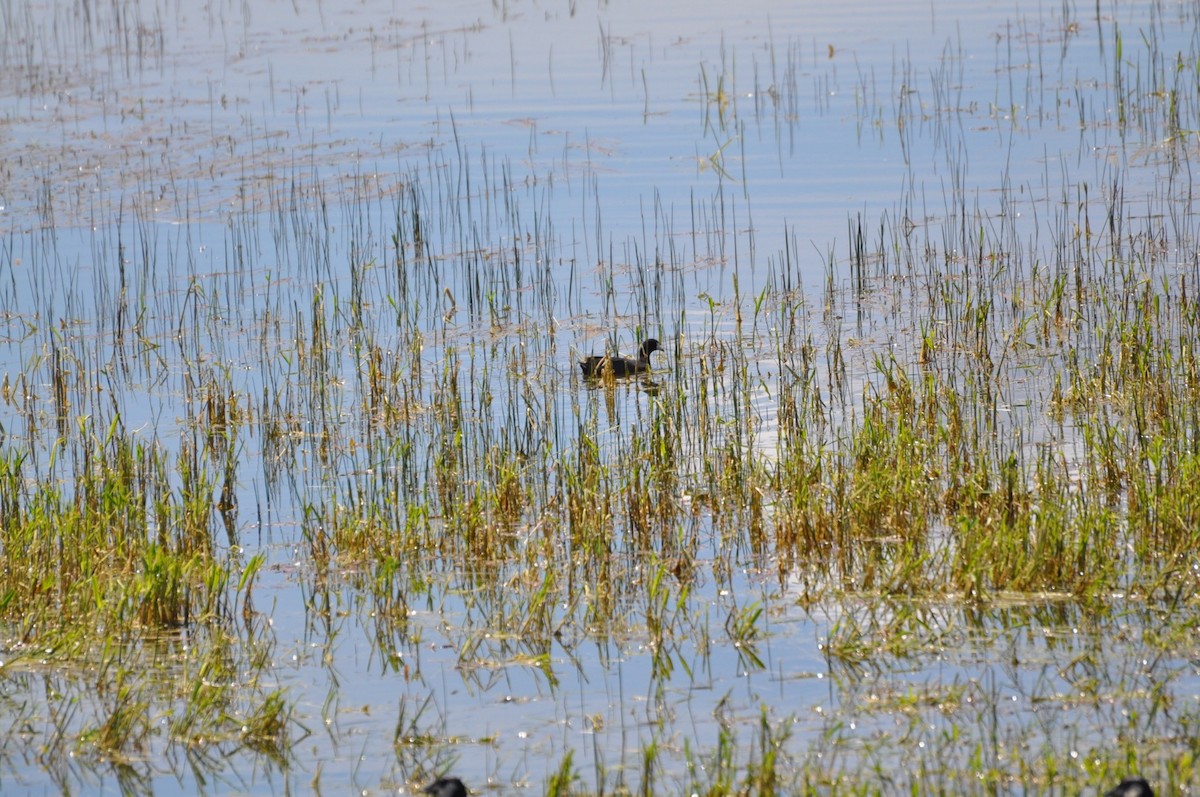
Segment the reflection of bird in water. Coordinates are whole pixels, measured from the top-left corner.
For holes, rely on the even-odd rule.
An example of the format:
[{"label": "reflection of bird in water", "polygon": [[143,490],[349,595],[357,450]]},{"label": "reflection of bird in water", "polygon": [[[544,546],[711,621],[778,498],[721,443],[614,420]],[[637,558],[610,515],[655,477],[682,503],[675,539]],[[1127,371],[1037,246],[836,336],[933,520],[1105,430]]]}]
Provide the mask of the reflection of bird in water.
[{"label": "reflection of bird in water", "polygon": [[1154,793],[1147,780],[1140,777],[1124,778],[1116,787],[1105,793],[1105,797],[1154,797]]},{"label": "reflection of bird in water", "polygon": [[639,356],[635,359],[616,356],[609,356],[591,355],[579,363],[585,377],[598,378],[610,374],[614,377],[623,377],[645,372],[650,370],[650,354],[661,349],[659,342],[655,339],[651,338],[641,344]]},{"label": "reflection of bird in water", "polygon": [[460,779],[453,777],[444,777],[438,779],[422,790],[433,797],[467,797],[467,791],[465,786]]}]

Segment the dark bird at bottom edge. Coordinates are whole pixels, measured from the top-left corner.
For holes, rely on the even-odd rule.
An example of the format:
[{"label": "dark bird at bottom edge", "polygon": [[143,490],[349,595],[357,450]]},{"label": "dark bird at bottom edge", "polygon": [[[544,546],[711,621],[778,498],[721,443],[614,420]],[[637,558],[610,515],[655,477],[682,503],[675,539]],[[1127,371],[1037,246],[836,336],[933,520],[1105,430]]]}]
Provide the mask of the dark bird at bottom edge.
[{"label": "dark bird at bottom edge", "polygon": [[1139,777],[1132,777],[1124,779],[1115,787],[1105,793],[1104,797],[1155,797],[1154,792],[1146,779]]},{"label": "dark bird at bottom edge", "polygon": [[639,355],[636,359],[614,356],[591,355],[579,363],[585,377],[596,378],[604,376],[611,371],[612,377],[623,377],[650,371],[650,354],[661,349],[658,339],[650,338],[641,344]]},{"label": "dark bird at bottom edge", "polygon": [[467,791],[465,786],[460,779],[453,777],[443,777],[438,779],[421,790],[425,793],[433,797],[467,797]]}]

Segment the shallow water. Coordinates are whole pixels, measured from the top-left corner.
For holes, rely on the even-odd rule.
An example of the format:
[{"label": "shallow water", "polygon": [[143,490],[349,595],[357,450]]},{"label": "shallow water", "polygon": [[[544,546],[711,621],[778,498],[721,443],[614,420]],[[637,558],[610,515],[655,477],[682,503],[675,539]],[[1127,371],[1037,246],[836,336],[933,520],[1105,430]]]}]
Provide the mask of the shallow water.
[{"label": "shallow water", "polygon": [[[310,321],[328,317],[335,340],[361,334],[426,376],[413,405],[434,405],[440,377],[455,371],[476,453],[525,430],[524,448],[568,450],[589,423],[604,457],[619,457],[633,430],[653,425],[655,385],[535,393],[522,387],[530,374],[559,385],[575,377],[574,359],[653,335],[672,342],[658,361],[668,391],[709,367],[743,364],[756,375],[749,434],[734,443],[770,463],[778,449],[779,360],[753,332],[776,324],[776,295],[803,293],[809,309],[799,320],[812,340],[851,339],[852,395],[873,379],[879,352],[912,353],[916,336],[891,305],[915,300],[852,267],[854,223],[869,237],[938,253],[949,270],[978,244],[980,226],[1027,257],[1012,274],[1054,262],[1064,219],[1103,219],[1115,192],[1129,218],[1159,218],[1175,263],[1187,263],[1195,232],[1189,167],[1195,136],[1174,138],[1156,97],[1171,87],[1116,85],[1119,60],[1150,81],[1164,62],[1191,80],[1200,48],[1195,10],[1188,3],[1128,2],[1107,7],[958,1],[727,6],[623,2],[584,4],[209,3],[144,0],[103,6],[36,3],[5,11],[0,92],[0,356],[14,385],[24,375],[40,425],[18,400],[0,404],[1,445],[27,453],[30,481],[62,482],[66,468],[51,456],[63,431],[46,374],[52,351],[68,352],[71,372],[109,374],[101,390],[81,390],[68,415],[103,430],[114,415],[137,437],[176,450],[194,432],[197,386],[219,371],[240,395],[278,405],[303,438],[324,421],[356,445],[328,456],[315,441],[274,448],[265,426],[240,440],[235,548],[268,556],[254,602],[269,618],[270,678],[293,703],[298,738],[287,766],[243,750],[221,762],[189,763],[160,738],[130,769],[45,752],[47,692],[65,694],[82,709],[65,723],[74,728],[93,714],[84,681],[27,655],[10,639],[0,684],[10,783],[35,791],[272,793],[309,788],[400,794],[447,767],[483,793],[538,793],[569,752],[586,788],[640,787],[645,745],[657,741],[660,793],[683,793],[690,753],[715,748],[732,731],[739,761],[750,757],[761,716],[791,723],[786,747],[799,765],[876,769],[883,792],[908,791],[924,766],[1010,762],[1068,745],[1083,761],[1130,727],[1149,737],[1175,728],[1140,701],[1160,689],[1194,713],[1199,683],[1193,657],[1147,657],[1142,638],[1156,626],[1155,608],[1114,600],[1100,617],[1056,595],[1021,595],[986,609],[871,596],[813,605],[805,598],[823,565],[789,571],[697,512],[696,580],[663,586],[666,614],[683,632],[658,639],[638,598],[618,594],[603,629],[576,603],[549,611],[565,633],[526,635],[504,597],[529,594],[523,577],[558,566],[538,553],[539,528],[520,528],[497,574],[476,573],[447,554],[419,566],[427,589],[408,595],[400,628],[385,620],[353,564],[337,569],[333,584],[313,576],[304,509],[347,500],[347,484],[394,478],[428,495],[436,445],[415,422],[391,431],[416,453],[378,461],[363,411],[362,363],[336,348],[320,390],[305,369]],[[829,652],[830,639],[916,635],[923,644],[885,658]],[[631,583],[652,579],[669,544],[647,551],[618,540],[612,554]],[[718,457],[696,430],[683,493],[700,503],[706,466]],[[735,646],[728,628],[758,603],[757,643]],[[393,232],[419,213],[423,240],[397,244]],[[1040,423],[1031,445],[1077,441]],[[1011,404],[1022,408],[1045,384],[1011,387]],[[714,393],[708,400],[725,412],[735,397]],[[1187,130],[1200,108],[1177,109]],[[553,417],[544,431],[524,416]]]}]

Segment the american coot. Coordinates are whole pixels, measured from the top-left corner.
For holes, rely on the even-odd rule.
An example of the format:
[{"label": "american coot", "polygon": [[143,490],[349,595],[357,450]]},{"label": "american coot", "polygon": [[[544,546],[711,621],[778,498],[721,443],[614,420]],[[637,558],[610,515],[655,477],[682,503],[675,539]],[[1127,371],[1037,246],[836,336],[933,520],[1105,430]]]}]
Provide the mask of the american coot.
[{"label": "american coot", "polygon": [[579,363],[585,377],[598,378],[610,373],[615,377],[623,377],[645,372],[650,370],[650,354],[661,349],[659,342],[655,339],[651,338],[641,344],[639,356],[636,360],[622,357],[592,355]]},{"label": "american coot", "polygon": [[1124,778],[1117,786],[1106,793],[1104,797],[1154,797],[1154,793],[1147,780],[1140,777]]},{"label": "american coot", "polygon": [[441,777],[422,790],[433,797],[467,797],[467,791],[465,786],[460,779],[453,777]]}]

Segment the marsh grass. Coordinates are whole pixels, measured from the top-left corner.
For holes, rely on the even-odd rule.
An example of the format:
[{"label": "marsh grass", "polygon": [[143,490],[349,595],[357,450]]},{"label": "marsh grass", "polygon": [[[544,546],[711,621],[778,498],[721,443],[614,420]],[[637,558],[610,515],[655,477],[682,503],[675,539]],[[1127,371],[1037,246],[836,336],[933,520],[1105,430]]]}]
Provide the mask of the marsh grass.
[{"label": "marsh grass", "polygon": [[[701,119],[715,196],[691,199],[689,229],[658,199],[642,211],[642,232],[621,242],[606,230],[594,170],[584,168],[581,230],[564,234],[550,209],[567,189],[515,177],[511,163],[468,152],[451,118],[452,147],[432,148],[385,187],[362,173],[329,181],[311,161],[283,167],[220,226],[185,221],[166,234],[140,204],[89,239],[95,264],[85,282],[60,287],[59,220],[81,200],[42,188],[37,230],[5,243],[7,351],[0,475],[0,625],[3,629],[1,756],[30,758],[65,793],[108,774],[129,791],[148,792],[163,771],[200,789],[229,773],[292,771],[316,723],[343,752],[340,649],[365,639],[367,670],[403,687],[388,745],[404,781],[447,770],[467,744],[505,755],[499,733],[452,731],[459,683],[474,696],[512,682],[557,697],[570,675],[645,655],[635,722],[619,706],[591,715],[593,771],[579,768],[570,739],[532,777],[550,793],[838,794],[915,793],[1072,793],[1139,768],[1173,794],[1193,790],[1197,714],[1183,664],[1195,659],[1200,411],[1198,230],[1183,184],[1199,107],[1194,51],[1169,56],[1156,46],[1158,15],[1136,51],[1113,25],[1111,77],[1095,94],[1073,93],[1082,132],[1161,142],[1143,157],[1169,184],[1140,190],[1118,169],[1099,191],[1075,181],[1058,196],[1003,184],[986,198],[968,188],[962,127],[978,111],[957,101],[963,55],[952,46],[926,85],[909,61],[895,66],[891,108],[865,72],[855,81],[859,127],[897,138],[907,163],[928,136],[947,176],[936,213],[910,177],[890,211],[850,219],[848,253],[811,266],[789,229],[769,256],[747,212],[746,126],[796,114],[800,47],[788,48],[748,107],[733,63],[700,70]],[[643,378],[583,383],[573,363],[600,330],[611,350],[652,334],[667,342],[668,365]],[[802,620],[812,628],[826,694],[767,706],[755,679],[810,681],[784,628]],[[988,120],[1011,128],[1016,107],[1055,117],[1032,86],[1000,81]],[[272,623],[292,610],[305,644],[288,665]],[[319,709],[292,692],[319,671],[329,692]],[[220,267],[208,270],[191,238],[222,241]],[[620,725],[617,751],[602,750],[604,722]],[[703,692],[704,721],[678,717]],[[735,699],[725,668],[754,687]]]}]

